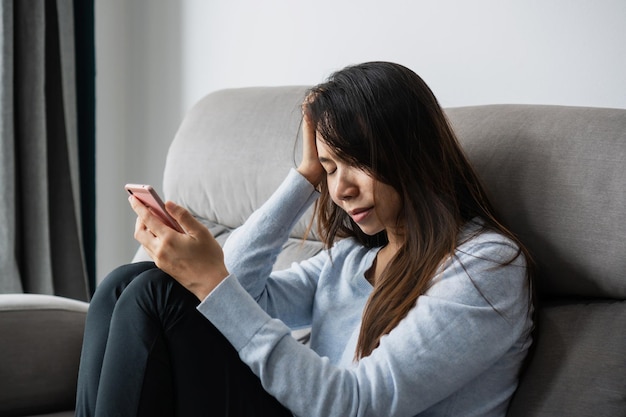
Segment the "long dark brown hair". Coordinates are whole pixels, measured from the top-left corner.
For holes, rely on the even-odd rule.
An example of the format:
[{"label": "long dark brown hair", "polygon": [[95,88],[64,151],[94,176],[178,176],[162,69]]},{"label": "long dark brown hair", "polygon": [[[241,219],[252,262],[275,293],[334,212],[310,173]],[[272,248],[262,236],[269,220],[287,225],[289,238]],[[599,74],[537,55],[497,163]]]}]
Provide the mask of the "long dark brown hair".
[{"label": "long dark brown hair", "polygon": [[[348,67],[333,74],[326,82],[310,89],[304,110],[323,139],[340,158],[365,171],[375,179],[393,187],[401,197],[402,208],[397,222],[404,232],[402,246],[377,281],[365,307],[355,357],[359,359],[369,355],[378,345],[381,337],[391,331],[406,315],[428,288],[442,263],[454,256],[462,227],[476,216],[482,219],[484,227],[500,232],[517,243],[521,251],[510,262],[522,253],[529,256],[519,241],[497,218],[480,180],[463,152],[447,119],[431,90],[417,74],[404,66],[387,62],[370,62]],[[333,204],[324,179],[320,185],[322,194],[315,208],[319,235],[328,249],[337,238],[353,237],[368,248],[387,244],[385,231],[373,236],[366,235],[341,208]]]}]

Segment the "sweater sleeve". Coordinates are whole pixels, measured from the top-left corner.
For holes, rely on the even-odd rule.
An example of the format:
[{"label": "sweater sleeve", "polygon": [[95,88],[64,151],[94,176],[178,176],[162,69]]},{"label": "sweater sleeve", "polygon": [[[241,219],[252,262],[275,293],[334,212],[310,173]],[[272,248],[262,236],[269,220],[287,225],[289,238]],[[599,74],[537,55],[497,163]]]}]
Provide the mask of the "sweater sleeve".
[{"label": "sweater sleeve", "polygon": [[[515,249],[503,242],[478,242],[460,253],[451,261],[426,294],[420,297],[411,311],[388,335],[384,336],[372,354],[350,367],[335,366],[289,336],[289,329],[279,321],[267,315],[232,276],[226,278],[197,308],[219,329],[238,351],[242,359],[259,377],[264,387],[296,415],[351,416],[414,416],[450,396],[473,381],[486,385],[484,391],[500,410],[504,409],[516,385],[519,367],[527,348],[519,345],[530,325],[524,262],[521,257],[512,263],[503,266],[487,260],[494,259],[501,262],[514,256]],[[499,367],[495,377],[478,378],[497,362]],[[481,398],[469,400],[482,403]]]},{"label": "sweater sleeve", "polygon": [[314,257],[283,271],[272,273],[274,263],[295,224],[317,198],[319,194],[309,182],[296,171],[292,169],[283,182],[267,201],[249,217],[247,221],[233,232],[224,245],[225,264],[230,273],[237,278],[243,287],[265,311],[274,317],[278,317],[293,328],[310,325],[311,305],[321,267],[325,262],[327,255],[324,251]]}]

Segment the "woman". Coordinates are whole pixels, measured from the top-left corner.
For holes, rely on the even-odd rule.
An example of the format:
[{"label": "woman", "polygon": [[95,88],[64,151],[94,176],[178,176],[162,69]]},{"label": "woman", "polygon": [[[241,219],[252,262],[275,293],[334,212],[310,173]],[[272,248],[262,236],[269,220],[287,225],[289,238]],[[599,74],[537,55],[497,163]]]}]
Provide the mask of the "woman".
[{"label": "woman", "polygon": [[[77,416],[139,415],[354,416],[504,416],[518,381],[519,371],[531,342],[532,314],[531,280],[524,247],[497,219],[477,176],[464,155],[434,95],[417,74],[395,63],[374,62],[345,68],[311,90],[303,105],[304,159],[266,203],[230,237],[222,250],[206,229],[183,208],[169,201],[166,207],[187,232],[183,235],[169,228],[134,198],[129,199],[138,216],[135,236],[155,262],[124,266],[114,271],[98,287],[88,316],[80,371]],[[315,200],[317,224],[327,250],[284,271],[272,272],[272,264],[296,221]],[[312,326],[310,348],[290,337],[290,328]]]}]

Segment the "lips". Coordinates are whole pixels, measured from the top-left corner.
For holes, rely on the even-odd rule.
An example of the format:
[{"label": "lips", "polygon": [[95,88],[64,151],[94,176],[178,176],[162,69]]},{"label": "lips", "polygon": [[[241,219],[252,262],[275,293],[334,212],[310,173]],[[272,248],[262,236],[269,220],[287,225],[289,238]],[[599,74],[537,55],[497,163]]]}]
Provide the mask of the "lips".
[{"label": "lips", "polygon": [[369,208],[360,208],[352,210],[351,209],[348,213],[356,223],[359,223],[363,221],[371,212],[373,208],[371,207],[367,207]]}]

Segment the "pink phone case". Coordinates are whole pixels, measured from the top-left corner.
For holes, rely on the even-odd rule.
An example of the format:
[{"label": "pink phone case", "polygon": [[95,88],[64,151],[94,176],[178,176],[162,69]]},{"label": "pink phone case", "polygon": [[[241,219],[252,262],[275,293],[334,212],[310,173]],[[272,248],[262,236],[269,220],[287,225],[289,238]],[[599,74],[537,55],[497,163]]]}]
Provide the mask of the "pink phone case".
[{"label": "pink phone case", "polygon": [[143,184],[126,184],[125,189],[129,194],[133,195],[153,211],[158,217],[162,219],[165,224],[179,232],[184,234],[184,231],[177,221],[168,214],[166,210],[163,202],[156,191],[154,190],[152,186]]}]

